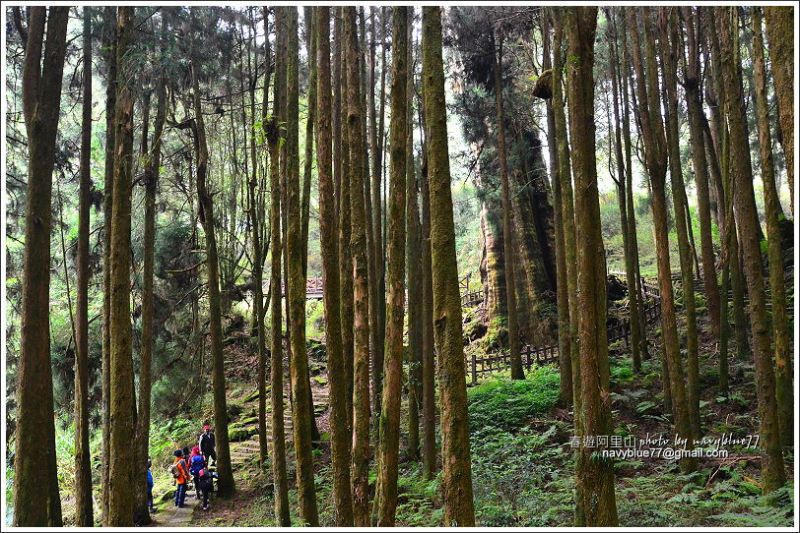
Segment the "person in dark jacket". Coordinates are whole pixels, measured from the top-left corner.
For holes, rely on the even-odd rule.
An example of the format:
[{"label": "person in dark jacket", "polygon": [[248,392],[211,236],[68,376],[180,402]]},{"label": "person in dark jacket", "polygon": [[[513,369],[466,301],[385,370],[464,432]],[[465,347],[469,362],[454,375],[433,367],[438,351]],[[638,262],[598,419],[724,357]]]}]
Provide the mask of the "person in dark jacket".
[{"label": "person in dark jacket", "polygon": [[198,472],[197,479],[199,489],[201,493],[202,501],[202,507],[204,511],[209,511],[209,496],[213,489],[213,479],[217,477],[217,473],[204,468]]},{"label": "person in dark jacket", "polygon": [[213,459],[214,463],[216,463],[215,443],[215,438],[214,434],[211,430],[211,426],[208,424],[203,425],[203,431],[200,436],[198,444],[205,461],[206,465],[210,465],[209,458]]}]

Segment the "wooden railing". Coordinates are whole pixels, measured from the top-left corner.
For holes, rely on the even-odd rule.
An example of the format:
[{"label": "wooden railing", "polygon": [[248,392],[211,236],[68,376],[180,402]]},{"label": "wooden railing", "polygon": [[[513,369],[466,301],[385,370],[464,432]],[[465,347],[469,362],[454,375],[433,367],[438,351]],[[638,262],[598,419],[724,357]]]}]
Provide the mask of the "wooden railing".
[{"label": "wooden railing", "polygon": [[[473,351],[468,362],[472,384],[476,383],[480,375],[489,374],[510,368],[510,356],[507,350],[479,356]],[[559,350],[557,345],[538,347],[523,345],[520,351],[523,366],[529,371],[534,365],[556,364],[559,359]],[[643,287],[646,299],[646,304],[643,310],[645,322],[648,326],[656,322],[661,317],[660,293],[657,287],[643,283]],[[608,345],[622,340],[626,348],[630,346],[630,339],[631,331],[630,318],[608,326]]]}]

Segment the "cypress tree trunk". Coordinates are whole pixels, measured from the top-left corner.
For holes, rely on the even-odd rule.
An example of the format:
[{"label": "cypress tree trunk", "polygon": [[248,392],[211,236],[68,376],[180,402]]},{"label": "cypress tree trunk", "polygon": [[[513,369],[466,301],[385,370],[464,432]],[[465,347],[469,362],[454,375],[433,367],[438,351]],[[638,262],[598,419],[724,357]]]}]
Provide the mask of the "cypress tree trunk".
[{"label": "cypress tree trunk", "polygon": [[[354,406],[354,383],[355,379],[354,364],[354,301],[353,252],[350,247],[352,230],[350,193],[351,189],[350,177],[348,120],[349,106],[346,101],[340,101],[340,108],[338,137],[340,141],[339,157],[336,161],[340,181],[339,188],[339,242],[343,244],[339,249],[341,306],[343,357],[346,369],[348,391],[347,395],[348,413],[348,428],[352,434],[355,413]],[[338,69],[339,77],[336,81],[341,98],[350,98],[347,85],[346,45],[345,41],[344,18],[344,8],[337,8],[334,24],[338,58]]]},{"label": "cypress tree trunk", "polygon": [[287,186],[287,203],[286,208],[288,223],[287,233],[288,243],[288,280],[289,326],[291,347],[290,362],[293,402],[293,433],[297,467],[297,482],[298,500],[302,521],[311,526],[319,525],[314,480],[313,458],[311,453],[313,413],[310,400],[310,389],[305,330],[305,277],[303,273],[303,251],[300,204],[298,117],[298,103],[299,89],[298,78],[299,48],[298,43],[297,8],[285,8],[285,22],[287,41],[285,118],[287,126],[286,148],[287,152],[285,173]]},{"label": "cypress tree trunk", "polygon": [[787,176],[790,192],[790,205],[792,213],[794,209],[794,99],[794,57],[795,51],[793,47],[794,38],[793,10],[789,6],[770,6],[764,8],[764,12],[774,84],[778,102],[779,123],[786,164]]},{"label": "cypress tree trunk", "polygon": [[405,260],[406,158],[408,126],[407,92],[408,64],[408,16],[406,7],[395,6],[392,10],[392,69],[390,143],[390,191],[388,241],[388,261],[387,278],[389,289],[386,329],[386,351],[383,370],[384,378],[381,407],[375,507],[376,520],[379,527],[390,527],[394,525],[397,502],[397,489],[400,430],[400,418],[403,370],[403,350],[405,291]]},{"label": "cypress tree trunk", "polygon": [[338,235],[332,170],[331,149],[332,140],[331,119],[330,22],[330,8],[321,6],[314,12],[317,47],[315,60],[318,66],[317,137],[317,162],[319,178],[320,238],[323,266],[324,299],[326,323],[326,346],[330,387],[331,419],[330,423],[333,477],[333,498],[336,527],[353,526],[353,508],[350,487],[350,434],[348,427],[347,377],[343,358],[341,317],[339,304],[340,294]]},{"label": "cypress tree trunk", "polygon": [[407,226],[406,243],[407,285],[408,294],[409,368],[408,402],[409,418],[407,454],[408,458],[414,460],[420,457],[420,437],[419,433],[420,417],[420,408],[422,397],[422,329],[423,325],[422,304],[422,273],[418,192],[413,150],[413,123],[412,96],[414,92],[414,80],[413,43],[411,35],[413,31],[413,8],[408,8],[408,53],[407,58],[408,70],[406,94],[408,99],[407,113],[406,166],[406,222]]},{"label": "cypress tree trunk", "polygon": [[[575,234],[575,222],[570,157],[562,83],[564,64],[564,57],[562,53],[563,31],[563,22],[560,14],[553,13],[552,21],[554,26],[553,49],[553,100],[554,122],[558,161],[558,180],[562,188],[562,209],[564,236],[564,244],[569,312],[570,357],[572,370],[573,404],[575,413],[580,412],[581,398],[580,364],[578,330],[578,318],[577,256]],[[575,427],[576,435],[582,434],[580,417],[575,416]]]},{"label": "cypress tree trunk", "polygon": [[790,350],[791,340],[789,331],[786,307],[785,284],[779,219],[780,215],[780,203],[775,181],[772,142],[769,127],[769,122],[762,28],[762,19],[760,9],[756,8],[753,12],[753,40],[757,126],[759,138],[759,149],[767,226],[769,275],[772,309],[772,326],[774,341],[774,351],[776,382],[776,398],[780,433],[783,444],[789,447],[792,443],[794,432],[793,405],[792,366]]},{"label": "cypress tree trunk", "polygon": [[697,194],[703,277],[705,294],[710,314],[712,333],[716,338],[720,338],[720,295],[717,279],[711,229],[711,221],[708,168],[704,146],[703,129],[704,113],[700,96],[701,95],[700,58],[695,27],[695,18],[690,7],[683,7],[682,11],[687,33],[688,58],[685,62],[685,71],[684,86],[689,118],[689,130],[693,164]]},{"label": "cypress tree trunk", "polygon": [[[194,107],[194,123],[197,158],[196,173],[196,183],[199,205],[199,217],[206,236],[206,260],[209,308],[209,326],[213,366],[212,379],[217,460],[219,478],[216,490],[221,497],[227,497],[236,492],[231,465],[228,431],[228,418],[226,402],[226,386],[222,340],[221,309],[221,299],[219,283],[219,266],[213,200],[207,186],[208,152],[198,79],[198,67],[193,58],[191,67]],[[192,46],[197,46],[193,41]]]},{"label": "cypress tree trunk", "polygon": [[105,112],[106,116],[106,132],[104,174],[104,198],[103,203],[104,219],[103,242],[103,317],[101,381],[102,397],[102,463],[101,469],[102,491],[101,503],[103,520],[108,515],[110,456],[110,316],[111,274],[111,222],[113,210],[113,184],[115,131],[114,118],[116,103],[116,48],[117,44],[116,33],[116,8],[108,7],[104,10],[105,26],[105,33],[103,41],[103,48],[106,52],[105,60],[107,65],[106,96]]},{"label": "cypress tree trunk", "polygon": [[18,364],[16,450],[14,461],[14,510],[13,525],[19,527],[45,526],[58,527],[62,522],[56,467],[52,377],[50,354],[49,315],[51,204],[53,174],[63,69],[66,47],[68,7],[31,7],[23,70],[23,110],[27,134],[28,158],[28,176],[23,274],[20,360]]},{"label": "cypress tree trunk", "polygon": [[[683,305],[686,317],[687,369],[687,402],[691,429],[695,437],[700,437],[698,346],[696,308],[693,284],[694,276],[692,259],[694,255],[689,235],[690,222],[687,218],[687,199],[680,158],[677,82],[677,61],[674,50],[682,46],[678,41],[676,11],[668,8],[659,8],[660,25],[660,51],[664,89],[662,95],[666,112],[666,133],[672,196],[675,214],[675,223],[678,240],[682,282]],[[649,18],[645,18],[645,27],[649,27]]]},{"label": "cypress tree trunk", "polygon": [[443,469],[442,489],[445,525],[468,527],[475,525],[469,442],[469,421],[467,409],[462,323],[456,256],[448,149],[442,49],[442,28],[440,7],[423,7],[422,49],[423,53],[423,94],[426,118],[425,124],[428,171],[430,179],[431,249],[433,291],[433,312],[437,350],[440,356],[439,372],[440,382]]},{"label": "cypress tree trunk", "polygon": [[282,9],[275,9],[276,44],[276,69],[272,120],[268,123],[266,133],[269,150],[270,176],[270,225],[272,250],[271,259],[270,303],[271,307],[270,372],[271,437],[272,467],[274,489],[274,509],[278,525],[285,527],[291,525],[288,495],[288,479],[286,463],[286,438],[284,424],[283,346],[282,337],[282,253],[280,153],[280,138],[278,124],[278,112],[282,107],[280,96],[285,77],[282,54],[279,44],[284,30],[283,24],[280,20],[283,13]]},{"label": "cypress tree trunk", "polygon": [[358,200],[363,197],[365,175],[364,170],[364,161],[361,95],[359,79],[359,48],[356,24],[356,11],[354,7],[344,7],[344,23],[347,89],[347,113],[346,120],[348,132],[351,207],[350,211],[351,231],[349,248],[352,252],[354,308],[354,370],[352,474],[352,485],[355,527],[370,526],[369,499],[369,434],[370,412],[369,369],[369,289],[367,276],[366,215],[363,202]]},{"label": "cypress tree trunk", "polygon": [[138,456],[134,447],[136,406],[133,385],[133,371],[130,306],[130,288],[131,198],[134,94],[129,82],[133,76],[133,64],[128,53],[134,38],[134,7],[118,7],[117,12],[117,61],[119,76],[116,99],[114,181],[111,229],[110,388],[110,455],[108,515],[105,520],[105,527],[133,525],[135,481],[135,462]]},{"label": "cypress tree trunk", "polygon": [[[492,33],[493,51],[493,63],[494,85],[496,108],[496,130],[501,176],[504,251],[505,261],[505,276],[507,307],[508,342],[510,354],[511,374],[512,379],[524,379],[524,373],[521,361],[517,303],[514,243],[514,225],[505,141],[505,121],[503,104],[502,83],[503,37]],[[499,36],[498,51],[494,53],[494,43]]]},{"label": "cypress tree trunk", "polygon": [[[557,311],[558,315],[558,336],[560,379],[560,392],[559,396],[561,405],[570,407],[573,398],[572,381],[571,346],[571,339],[569,333],[569,299],[567,281],[567,271],[564,235],[564,222],[562,192],[562,184],[559,178],[559,164],[555,126],[555,118],[552,99],[547,99],[546,104],[548,131],[548,143],[553,190],[555,238]],[[549,10],[542,18],[542,32],[544,36],[543,61],[543,70],[552,72],[551,41],[549,20],[551,15]]]},{"label": "cypress tree trunk", "polygon": [[92,57],[91,8],[83,7],[83,51],[82,124],[80,158],[79,215],[77,262],[77,308],[75,330],[75,398],[74,402],[75,438],[75,507],[76,525],[83,527],[91,527],[94,521],[93,516],[91,461],[89,443],[90,432],[89,423],[89,404],[88,301],[88,285],[90,277],[89,262],[90,200],[91,175],[92,97]]},{"label": "cypress tree trunk", "polygon": [[753,174],[748,157],[749,145],[742,113],[743,103],[741,84],[736,72],[732,31],[738,31],[737,27],[731,20],[733,14],[728,8],[715,8],[715,16],[720,45],[720,61],[725,90],[724,99],[726,116],[730,132],[731,150],[731,168],[734,186],[733,201],[738,230],[740,234],[744,261],[744,271],[750,291],[749,311],[756,373],[756,385],[760,426],[759,430],[762,453],[761,471],[763,492],[768,493],[782,486],[786,481],[781,444],[779,421],[775,395],[776,391],[769,331],[767,323],[760,248],[758,234],[758,221],[752,183]]},{"label": "cypress tree trunk", "polygon": [[[643,13],[645,28],[647,78],[645,70],[635,12],[628,11],[628,30],[632,36],[633,60],[637,81],[639,121],[640,132],[643,139],[646,167],[649,175],[652,192],[652,208],[660,293],[662,334],[664,346],[664,364],[666,368],[664,389],[669,391],[676,433],[682,438],[687,438],[687,447],[692,448],[692,436],[680,350],[672,287],[669,252],[665,182],[667,167],[667,151],[664,129],[659,108],[657,71],[656,67],[654,37],[648,19],[650,12]],[[681,460],[681,466],[684,471],[692,471],[695,467],[694,460]]]},{"label": "cypress tree trunk", "polygon": [[[593,65],[597,7],[567,9],[565,18],[569,57],[578,59],[567,64],[567,83],[570,118],[570,136],[573,147],[571,154],[576,178],[575,210],[582,215],[576,218],[576,243],[578,268],[582,274],[578,279],[580,310],[578,321],[580,341],[581,410],[576,414],[582,418],[582,426],[586,435],[609,435],[613,432],[611,415],[607,332],[606,325],[606,274],[604,262],[605,255],[601,232],[595,156],[594,94]],[[580,525],[593,526],[614,526],[618,524],[614,487],[613,465],[609,461],[591,456],[593,450],[581,447],[578,454],[576,478],[583,521]]]}]

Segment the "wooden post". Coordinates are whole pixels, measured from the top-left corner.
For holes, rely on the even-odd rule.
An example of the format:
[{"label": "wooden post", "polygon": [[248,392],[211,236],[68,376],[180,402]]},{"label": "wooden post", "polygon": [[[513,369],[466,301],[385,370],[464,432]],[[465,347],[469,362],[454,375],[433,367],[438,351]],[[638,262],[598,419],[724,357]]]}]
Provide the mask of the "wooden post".
[{"label": "wooden post", "polygon": [[476,353],[473,349],[471,356],[471,381],[473,385],[476,384],[477,380],[477,358]]}]

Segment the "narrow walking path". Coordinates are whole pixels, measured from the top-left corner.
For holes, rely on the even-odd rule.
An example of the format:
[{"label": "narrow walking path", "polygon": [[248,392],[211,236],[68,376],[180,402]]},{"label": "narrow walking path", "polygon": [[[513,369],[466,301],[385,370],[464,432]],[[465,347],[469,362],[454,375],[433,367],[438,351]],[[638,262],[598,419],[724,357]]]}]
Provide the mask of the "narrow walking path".
[{"label": "narrow walking path", "polygon": [[192,519],[195,510],[199,505],[199,501],[192,486],[187,492],[184,508],[179,508],[175,507],[173,502],[169,502],[167,508],[158,513],[153,516],[153,526],[160,527],[168,527],[183,528],[187,529]]}]

